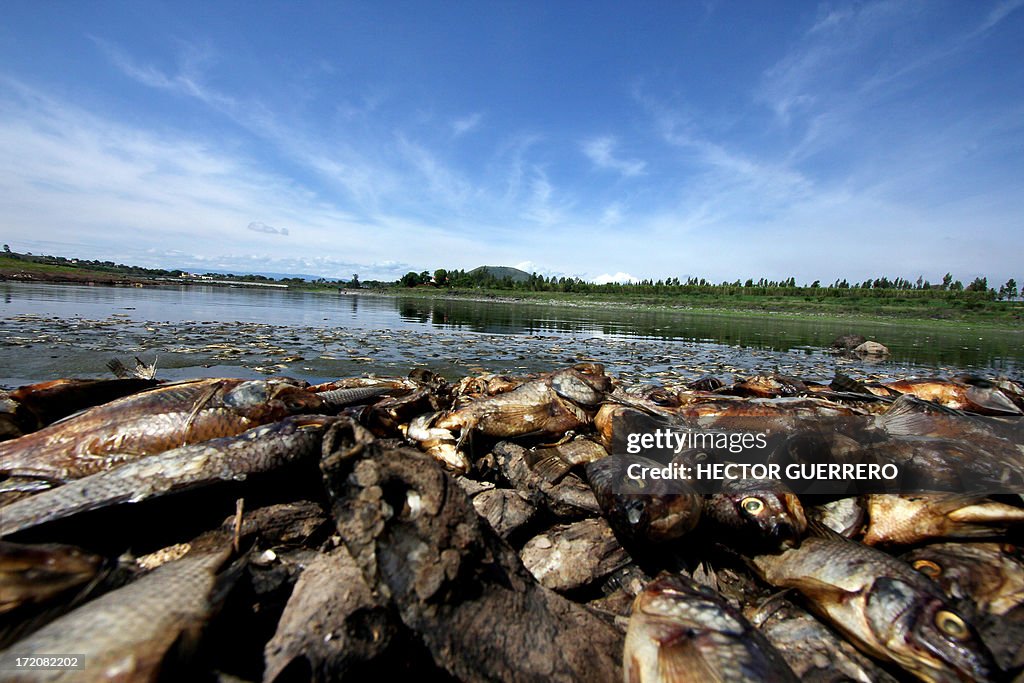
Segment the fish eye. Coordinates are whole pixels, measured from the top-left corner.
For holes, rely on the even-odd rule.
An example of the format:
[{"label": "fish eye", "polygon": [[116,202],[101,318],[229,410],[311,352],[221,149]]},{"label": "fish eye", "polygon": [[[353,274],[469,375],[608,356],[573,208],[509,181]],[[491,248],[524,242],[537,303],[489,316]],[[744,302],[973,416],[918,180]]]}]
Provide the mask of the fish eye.
[{"label": "fish eye", "polygon": [[628,505],[627,514],[627,519],[631,525],[635,525],[640,522],[645,506],[642,501],[633,501]]},{"label": "fish eye", "polygon": [[941,575],[942,571],[941,567],[933,561],[924,559],[920,559],[915,561],[912,565],[914,569],[922,573],[932,579],[936,579]]},{"label": "fish eye", "polygon": [[741,501],[741,506],[743,510],[752,515],[757,515],[761,513],[765,507],[763,501],[755,497],[747,497]]},{"label": "fish eye", "polygon": [[959,616],[952,612],[945,610],[940,610],[936,615],[935,622],[939,629],[945,634],[957,640],[965,640],[969,635],[969,630],[967,624]]}]

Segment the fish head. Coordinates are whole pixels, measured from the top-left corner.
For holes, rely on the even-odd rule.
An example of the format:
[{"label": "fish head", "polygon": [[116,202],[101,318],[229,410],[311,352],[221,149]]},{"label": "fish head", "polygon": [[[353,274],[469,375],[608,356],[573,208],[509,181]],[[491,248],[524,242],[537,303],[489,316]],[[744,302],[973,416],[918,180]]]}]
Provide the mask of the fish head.
[{"label": "fish head", "polygon": [[691,490],[683,481],[675,480],[636,478],[629,475],[629,465],[662,466],[655,462],[642,458],[610,456],[587,464],[587,477],[604,516],[611,527],[623,537],[638,541],[661,542],[676,539],[691,531],[698,524],[703,506],[703,497]]},{"label": "fish head", "polygon": [[871,628],[887,651],[905,668],[924,680],[946,683],[955,683],[961,681],[990,681],[1000,673],[991,654],[972,625],[936,591],[924,590],[900,579],[880,576],[873,584],[867,599],[867,616]]},{"label": "fish head", "polygon": [[718,523],[740,533],[756,545],[787,548],[798,547],[807,530],[807,518],[798,497],[781,486],[771,487],[757,481],[754,486],[738,482],[736,486],[726,486],[721,493],[713,495],[709,504]]}]

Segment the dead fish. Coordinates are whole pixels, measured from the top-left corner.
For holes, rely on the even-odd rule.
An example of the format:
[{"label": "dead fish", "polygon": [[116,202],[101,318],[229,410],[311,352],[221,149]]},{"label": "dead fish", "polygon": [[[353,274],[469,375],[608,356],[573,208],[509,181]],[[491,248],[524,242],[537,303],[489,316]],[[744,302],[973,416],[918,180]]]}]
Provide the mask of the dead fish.
[{"label": "dead fish", "polygon": [[9,392],[9,398],[17,403],[16,417],[24,433],[33,432],[67,416],[156,386],[157,382],[152,379],[131,378],[110,380],[84,379],[59,379],[20,387]]},{"label": "dead fish", "polygon": [[270,471],[301,459],[315,460],[319,454],[324,431],[339,419],[326,416],[294,416],[278,422],[253,428],[237,436],[219,438],[140,458],[113,469],[99,472],[0,508],[0,537],[41,524],[84,512],[124,502],[137,502],[169,493],[227,480],[241,480],[254,473]]},{"label": "dead fish", "polygon": [[137,356],[134,356],[135,366],[131,371],[118,359],[114,358],[107,362],[107,366],[113,374],[119,378],[126,379],[133,378],[147,380],[152,380],[156,377],[157,359],[155,356],[152,363],[148,364],[143,361]]},{"label": "dead fish", "polygon": [[458,449],[456,436],[449,430],[433,426],[441,413],[433,413],[420,415],[409,422],[405,430],[405,437],[423,451],[456,472],[467,473],[472,465],[466,455]]},{"label": "dead fish", "polygon": [[937,583],[947,595],[956,600],[967,601],[974,607],[978,614],[987,613],[1000,616],[1024,603],[1024,563],[1014,548],[994,543],[938,543],[917,548],[903,555],[902,560]]},{"label": "dead fish", "polygon": [[560,434],[590,423],[599,404],[611,386],[611,381],[600,366],[587,365],[559,371],[526,383],[508,392],[480,399],[440,417],[435,424],[437,428],[461,431],[460,440],[473,430],[485,435],[500,438],[510,438],[531,435]]},{"label": "dead fish", "polygon": [[516,490],[526,496],[528,501],[538,508],[546,509],[556,517],[563,519],[573,519],[585,515],[598,515],[601,509],[590,486],[574,474],[570,472],[556,484],[551,484],[532,471],[526,461],[526,451],[522,447],[510,442],[498,442],[492,452],[501,473]]},{"label": "dead fish", "polygon": [[607,457],[588,464],[586,468],[587,478],[601,508],[602,514],[614,529],[628,539],[656,542],[661,542],[676,539],[693,530],[700,521],[704,500],[687,481],[655,478],[642,474],[642,468],[665,469],[665,464],[637,456],[616,456]]},{"label": "dead fish", "polygon": [[147,681],[156,680],[166,653],[181,636],[193,636],[209,617],[214,608],[211,599],[216,587],[218,575],[230,555],[230,541],[218,536],[220,543],[211,547],[197,546],[183,558],[166,564],[130,584],[95,599],[54,621],[0,653],[0,670],[6,675],[15,670],[15,658],[57,653],[73,654],[79,657],[82,668],[21,671],[12,680],[52,681],[59,680],[118,680]]},{"label": "dead fish", "polygon": [[895,437],[928,437],[967,440],[993,453],[1005,452],[1018,457],[1024,448],[1024,432],[1021,428],[1021,422],[1015,418],[1008,418],[1010,425],[997,418],[974,416],[929,402],[908,394],[894,401],[885,412],[874,418],[874,426]]},{"label": "dead fish", "polygon": [[581,437],[552,447],[532,449],[526,453],[527,462],[533,471],[549,482],[555,483],[559,480],[575,466],[595,461],[608,456],[608,452],[599,444],[585,437]]},{"label": "dead fish", "polygon": [[702,391],[711,392],[724,386],[724,382],[713,376],[708,375],[692,381],[686,384],[686,388],[693,391]]},{"label": "dead fish", "polygon": [[748,479],[735,479],[724,481],[719,492],[705,496],[703,515],[707,529],[712,536],[723,540],[738,551],[798,546],[807,529],[807,520],[799,499],[779,481]]},{"label": "dead fish", "polygon": [[867,518],[866,509],[858,497],[846,497],[833,501],[805,507],[807,518],[828,528],[846,538],[851,538],[859,534],[863,528]]},{"label": "dead fish", "polygon": [[767,583],[780,588],[794,588],[801,592],[814,610],[864,652],[898,665],[922,680],[942,683],[966,680],[992,681],[998,673],[991,654],[982,642],[976,631],[932,582],[901,561],[882,552],[842,538],[808,537],[800,546],[776,555],[757,555],[752,563]]},{"label": "dead fish", "polygon": [[814,617],[788,600],[776,596],[758,605],[754,605],[744,609],[744,614],[760,631],[782,656],[800,680],[818,683],[897,683],[895,679]]},{"label": "dead fish", "polygon": [[512,534],[526,525],[534,516],[538,509],[516,490],[510,489],[488,489],[472,497],[472,504],[477,513],[486,520],[499,536],[506,539]]},{"label": "dead fish", "polygon": [[523,564],[544,587],[563,592],[586,586],[629,564],[633,560],[619,543],[612,530],[604,520],[599,518],[585,520],[567,525],[557,525],[527,541],[520,553]]},{"label": "dead fish", "polygon": [[1024,509],[987,499],[981,496],[958,494],[874,494],[866,497],[869,522],[863,541],[866,545],[907,545],[930,539],[969,538],[981,538],[997,536],[1005,532],[1007,527],[1024,523]]},{"label": "dead fish", "polygon": [[202,379],[167,385],[110,402],[53,424],[37,432],[0,444],[0,474],[21,477],[32,477],[53,482],[64,482],[101,471],[138,457],[213,438],[235,435],[257,425],[275,421],[292,414],[318,412],[325,405],[318,396],[287,380]]},{"label": "dead fish", "polygon": [[98,576],[104,563],[103,558],[73,546],[53,544],[42,544],[28,545],[0,541],[0,614],[5,614],[23,606],[44,603],[65,592],[86,585]]},{"label": "dead fish", "polygon": [[320,394],[332,391],[338,391],[352,389],[362,389],[385,390],[396,396],[409,393],[417,389],[419,385],[411,380],[397,377],[352,377],[309,386],[308,391]]},{"label": "dead fish", "polygon": [[513,390],[528,380],[504,375],[486,373],[482,375],[466,377],[459,381],[453,389],[453,393],[456,397],[469,396],[492,396]]},{"label": "dead fish", "polygon": [[923,400],[931,401],[946,407],[986,415],[1023,415],[1024,411],[1009,398],[995,385],[981,386],[969,385],[942,378],[912,378],[883,383],[887,389],[904,394],[911,394]]},{"label": "dead fish", "polygon": [[314,393],[330,408],[338,408],[365,403],[391,395],[394,390],[387,386],[371,386],[367,387],[359,387],[335,389]]},{"label": "dead fish", "polygon": [[9,397],[9,392],[5,391],[0,391],[0,441],[3,441],[16,438],[25,434],[17,415],[19,404]]},{"label": "dead fish", "polygon": [[717,389],[716,393],[728,395],[765,398],[773,398],[787,396],[797,396],[808,392],[808,387],[804,382],[796,378],[775,374],[773,375],[755,375],[736,382],[730,386]]},{"label": "dead fish", "polygon": [[702,683],[706,681],[762,681],[795,682],[799,680],[782,657],[761,633],[734,608],[712,590],[680,576],[663,575],[647,586],[636,598],[629,621],[623,657],[624,680],[628,683]]},{"label": "dead fish", "polygon": [[672,417],[670,413],[661,411],[661,407],[654,404],[642,405],[632,402],[630,406],[617,403],[607,403],[601,406],[594,418],[594,425],[599,437],[600,444],[610,452],[624,452],[625,441],[628,434],[653,432],[657,429],[666,427]]}]

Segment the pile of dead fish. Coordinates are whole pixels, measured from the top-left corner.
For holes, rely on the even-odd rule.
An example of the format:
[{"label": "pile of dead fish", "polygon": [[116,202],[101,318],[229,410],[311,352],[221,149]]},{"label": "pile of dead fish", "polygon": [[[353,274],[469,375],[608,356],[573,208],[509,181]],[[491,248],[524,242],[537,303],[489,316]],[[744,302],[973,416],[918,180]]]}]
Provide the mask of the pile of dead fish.
[{"label": "pile of dead fish", "polygon": [[[295,379],[206,379],[162,384],[150,376],[103,380],[56,380],[0,394],[0,680],[355,680],[392,675],[444,681],[1011,681],[1024,665],[1024,504],[1024,391],[1012,381],[963,377],[871,382],[838,376],[828,384],[771,374],[727,384],[711,377],[687,384],[623,386],[599,365],[586,363],[539,376],[468,376],[455,384],[422,369],[405,378],[354,378],[313,386]],[[678,429],[772,433],[782,458],[839,460],[857,453],[888,453],[914,476],[914,490],[816,494],[766,479],[731,479],[712,492],[623,476],[628,465],[667,465],[621,451],[623,438],[668,424]],[[708,450],[675,454],[691,464],[729,456]],[[964,471],[981,490],[962,491]]]}]

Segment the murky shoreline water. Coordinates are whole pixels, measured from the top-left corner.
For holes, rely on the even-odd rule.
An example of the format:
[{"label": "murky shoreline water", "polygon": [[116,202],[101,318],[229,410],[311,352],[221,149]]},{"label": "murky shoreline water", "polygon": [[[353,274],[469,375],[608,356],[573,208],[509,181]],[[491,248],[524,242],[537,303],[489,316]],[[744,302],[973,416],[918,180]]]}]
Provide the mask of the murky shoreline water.
[{"label": "murky shoreline water", "polygon": [[414,367],[426,367],[452,378],[483,371],[518,373],[548,370],[584,360],[603,362],[610,372],[629,382],[687,380],[710,374],[728,380],[731,376],[773,371],[827,382],[837,370],[860,377],[885,377],[935,373],[950,375],[961,370],[955,367],[924,367],[907,363],[876,363],[808,350],[777,351],[707,343],[600,337],[583,338],[560,335],[509,335],[439,330],[426,335],[416,330],[352,330],[250,323],[132,321],[115,315],[102,320],[49,318],[22,314],[0,323],[0,384],[9,387],[65,376],[88,377],[110,376],[104,364],[112,358],[139,356],[148,363],[157,358],[160,378],[171,379],[205,376],[258,377],[264,375],[286,375],[314,382],[364,374],[405,375]]},{"label": "murky shoreline water", "polygon": [[828,321],[761,321],[751,317],[719,320],[711,341],[706,331],[683,339],[678,332],[680,314],[671,311],[637,312],[626,309],[589,309],[576,314],[543,306],[307,294],[229,290],[137,290],[1,283],[0,327],[0,386],[9,387],[59,377],[106,377],[106,362],[115,357],[127,361],[136,354],[148,363],[157,357],[159,378],[172,379],[202,376],[257,377],[274,373],[315,382],[360,374],[405,375],[414,367],[426,367],[452,378],[482,371],[520,373],[546,370],[587,359],[604,363],[610,372],[629,382],[687,380],[709,374],[728,380],[732,375],[775,371],[827,382],[837,370],[863,378],[938,374],[949,375],[966,370],[985,376],[1005,375],[1018,380],[1024,378],[1024,361],[1004,352],[1020,337],[1010,331],[989,357],[966,345],[963,334],[952,341],[965,347],[941,354],[927,348],[929,362],[914,362],[932,341],[929,330],[907,333],[896,326],[865,323],[868,335],[894,345],[898,360],[879,363],[834,356],[807,342],[830,338],[840,327]]}]

